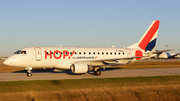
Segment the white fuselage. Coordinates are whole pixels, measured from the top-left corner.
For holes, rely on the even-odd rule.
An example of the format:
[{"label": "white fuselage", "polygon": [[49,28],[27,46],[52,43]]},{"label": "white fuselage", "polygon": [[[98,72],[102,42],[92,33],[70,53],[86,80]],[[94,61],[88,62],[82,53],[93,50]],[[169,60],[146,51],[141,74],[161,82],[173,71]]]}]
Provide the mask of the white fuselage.
[{"label": "white fuselage", "polygon": [[[121,48],[99,48],[73,47],[29,47],[27,48],[21,49],[21,51],[25,51],[25,55],[24,53],[16,54],[18,53],[14,54],[5,61],[4,63],[7,65],[22,67],[54,67],[62,69],[70,69],[70,67],[73,63],[77,62],[81,62],[81,61],[87,64],[88,65],[99,66],[105,64],[100,60],[107,60],[107,64],[109,59],[124,58],[130,57],[143,56],[143,54],[139,55],[140,54],[136,54],[137,49]],[[125,61],[114,61],[115,63],[120,64],[125,64],[132,60],[124,60]],[[138,60],[136,57],[134,60]]]}]

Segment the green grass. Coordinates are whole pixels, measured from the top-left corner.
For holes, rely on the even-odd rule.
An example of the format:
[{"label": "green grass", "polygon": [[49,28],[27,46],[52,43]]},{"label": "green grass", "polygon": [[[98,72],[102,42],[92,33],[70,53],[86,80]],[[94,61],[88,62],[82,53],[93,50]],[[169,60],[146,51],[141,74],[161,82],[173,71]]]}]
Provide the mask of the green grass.
[{"label": "green grass", "polygon": [[138,77],[116,78],[112,78],[94,79],[90,79],[56,80],[48,80],[26,81],[8,81],[0,82],[0,101],[7,100],[22,100],[26,101],[27,100],[31,101],[33,100],[37,101],[41,100],[48,101],[50,100],[55,101],[63,100],[61,101],[72,100],[76,101],[79,100],[85,100],[83,101],[98,100],[96,101],[104,100],[108,101],[119,100],[165,100],[169,101],[176,100],[180,99],[180,76],[157,76],[153,77]]}]

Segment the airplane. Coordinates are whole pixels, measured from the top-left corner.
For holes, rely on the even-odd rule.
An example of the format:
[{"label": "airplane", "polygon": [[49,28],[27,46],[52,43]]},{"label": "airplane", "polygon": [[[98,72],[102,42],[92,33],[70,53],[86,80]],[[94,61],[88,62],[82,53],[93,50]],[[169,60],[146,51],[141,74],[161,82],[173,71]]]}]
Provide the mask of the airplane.
[{"label": "airplane", "polygon": [[168,49],[166,50],[154,50],[154,51],[151,56],[151,58],[155,58],[154,59],[158,58],[158,59],[162,56],[160,55],[164,55],[164,53],[169,53],[166,51],[171,51],[176,49]]},{"label": "airplane", "polygon": [[179,53],[173,53],[165,52],[160,53],[162,54],[157,54],[157,56],[156,57],[160,59],[172,59],[179,58]]},{"label": "airplane", "polygon": [[93,74],[96,75],[101,75],[100,67],[101,68],[106,68],[114,66],[127,64],[133,62],[144,59],[150,58],[156,47],[156,43],[158,32],[160,21],[158,20],[154,20],[145,32],[138,42],[126,48],[119,48],[111,47],[113,48],[108,48],[78,47],[29,47],[21,49],[17,51],[11,56],[7,58],[4,62],[5,65],[20,67],[26,67],[27,72],[27,76],[30,77],[32,76],[32,66],[33,68],[40,67],[49,67],[57,69],[68,69],[72,71],[73,73],[82,74],[86,73],[93,70]]}]

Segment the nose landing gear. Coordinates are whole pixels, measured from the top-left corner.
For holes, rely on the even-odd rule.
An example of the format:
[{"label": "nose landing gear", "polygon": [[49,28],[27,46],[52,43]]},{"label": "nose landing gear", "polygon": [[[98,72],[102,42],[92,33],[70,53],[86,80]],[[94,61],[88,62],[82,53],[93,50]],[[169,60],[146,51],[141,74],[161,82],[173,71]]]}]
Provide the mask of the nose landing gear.
[{"label": "nose landing gear", "polygon": [[25,68],[27,71],[27,76],[30,77],[32,76],[32,70],[31,72],[32,68],[33,67],[29,67]]}]

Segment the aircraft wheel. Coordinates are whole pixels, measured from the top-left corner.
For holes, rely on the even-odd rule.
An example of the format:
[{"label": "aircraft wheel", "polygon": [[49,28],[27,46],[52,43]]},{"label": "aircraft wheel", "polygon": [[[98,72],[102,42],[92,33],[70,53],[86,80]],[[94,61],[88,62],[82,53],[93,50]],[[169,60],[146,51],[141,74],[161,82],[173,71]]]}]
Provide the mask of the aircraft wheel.
[{"label": "aircraft wheel", "polygon": [[93,71],[93,74],[96,75],[101,75],[101,71],[99,70],[95,71]]},{"label": "aircraft wheel", "polygon": [[101,71],[99,70],[97,70],[96,73],[96,75],[101,75]]},{"label": "aircraft wheel", "polygon": [[27,76],[30,77],[32,76],[32,73],[27,73]]},{"label": "aircraft wheel", "polygon": [[96,71],[94,69],[93,74],[96,75]]}]

